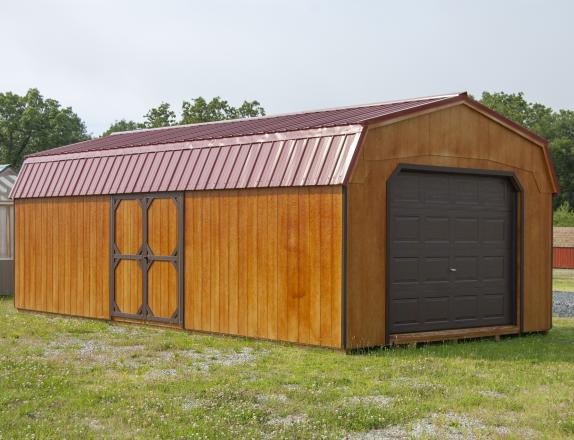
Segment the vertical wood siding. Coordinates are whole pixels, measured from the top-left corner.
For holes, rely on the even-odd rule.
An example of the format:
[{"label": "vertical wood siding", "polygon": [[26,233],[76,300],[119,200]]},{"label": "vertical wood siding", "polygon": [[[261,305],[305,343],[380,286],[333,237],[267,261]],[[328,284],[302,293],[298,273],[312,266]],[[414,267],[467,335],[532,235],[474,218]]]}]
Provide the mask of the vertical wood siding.
[{"label": "vertical wood siding", "polygon": [[348,210],[347,340],[349,348],[385,344],[386,181],[399,163],[508,171],[514,172],[524,189],[524,331],[548,330],[551,325],[551,268],[552,186],[541,148],[465,105],[461,105],[369,129],[353,170],[348,189]]},{"label": "vertical wood siding", "polygon": [[185,194],[185,328],[211,332],[216,332],[334,347],[341,346],[341,275],[342,229],[342,187],[312,187],[304,188],[210,191]]},{"label": "vertical wood siding", "polygon": [[553,267],[555,268],[570,269],[574,269],[574,248],[570,247],[553,247]]},{"label": "vertical wood siding", "polygon": [[17,200],[15,204],[15,261],[16,267],[15,292],[15,304],[17,308],[38,311],[97,318],[109,318],[108,258],[109,212],[109,199],[105,197],[77,197],[73,198],[57,198]]}]

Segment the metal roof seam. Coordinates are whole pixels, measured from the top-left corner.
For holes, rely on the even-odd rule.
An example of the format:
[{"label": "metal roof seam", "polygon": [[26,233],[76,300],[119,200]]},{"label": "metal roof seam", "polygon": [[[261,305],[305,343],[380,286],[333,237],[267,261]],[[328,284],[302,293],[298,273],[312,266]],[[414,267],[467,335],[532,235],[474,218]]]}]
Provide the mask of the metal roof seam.
[{"label": "metal roof seam", "polygon": [[252,180],[253,173],[255,172],[257,168],[257,164],[262,151],[263,151],[263,144],[256,144],[254,145],[258,145],[256,155],[254,159],[253,160],[253,166],[252,166],[246,179],[246,186],[250,186],[249,184]]},{"label": "metal roof seam", "polygon": [[305,139],[304,142],[303,146],[301,148],[302,152],[301,150],[300,160],[299,161],[298,159],[293,172],[293,176],[290,183],[286,186],[293,186],[299,170],[303,162],[305,152],[309,142],[309,139]]},{"label": "metal roof seam", "polygon": [[[216,156],[214,160],[214,165],[209,171],[207,176],[206,177],[206,181],[205,185],[206,189],[210,189],[209,186],[210,181],[211,177],[216,169],[217,169],[216,165],[218,161],[221,154],[225,147],[223,148],[218,148],[216,152]],[[218,177],[222,170],[220,167],[218,175]]]},{"label": "metal roof seam", "polygon": [[[294,152],[296,140],[289,140],[289,141],[285,143],[288,144],[287,156],[285,162],[284,168],[282,173],[279,169],[278,171],[281,173],[281,177],[278,181],[277,185],[274,186],[281,186],[281,184],[286,174],[288,169],[288,165]],[[271,184],[273,184],[273,177],[271,180]]]},{"label": "metal roof seam", "polygon": [[327,177],[328,181],[324,184],[332,184],[333,180],[333,174],[336,170],[342,154],[343,153],[346,140],[347,136],[345,134],[340,141],[340,146],[336,151],[336,157],[334,161],[333,162],[333,166],[332,171],[329,172]]},{"label": "metal roof seam", "polygon": [[[125,192],[129,192],[129,188],[134,188],[141,171],[145,157],[142,159],[139,155],[135,154],[129,154],[128,157],[128,164],[132,164],[128,168],[129,172],[124,174],[122,181],[123,183],[122,187]],[[121,161],[117,161],[118,163],[118,168],[120,167]]]},{"label": "metal roof seam", "polygon": [[329,138],[329,143],[327,147],[323,156],[321,166],[319,170],[318,171],[314,184],[319,184],[321,175],[323,174],[324,167],[327,162],[328,155],[332,145],[333,144],[334,136],[333,136]]}]

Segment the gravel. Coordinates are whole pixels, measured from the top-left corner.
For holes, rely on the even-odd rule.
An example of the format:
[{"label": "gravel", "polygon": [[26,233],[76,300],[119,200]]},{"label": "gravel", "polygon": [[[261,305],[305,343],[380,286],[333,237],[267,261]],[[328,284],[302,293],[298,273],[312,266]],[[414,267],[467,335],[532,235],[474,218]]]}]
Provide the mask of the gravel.
[{"label": "gravel", "polygon": [[559,292],[555,291],[553,294],[553,315],[559,317],[574,317],[574,292]]}]

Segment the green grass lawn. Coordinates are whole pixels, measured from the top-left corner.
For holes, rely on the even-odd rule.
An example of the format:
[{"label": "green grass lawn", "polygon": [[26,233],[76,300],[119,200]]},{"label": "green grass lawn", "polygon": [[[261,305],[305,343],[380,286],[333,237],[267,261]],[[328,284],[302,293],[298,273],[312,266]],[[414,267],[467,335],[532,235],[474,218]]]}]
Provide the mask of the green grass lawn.
[{"label": "green grass lawn", "polygon": [[383,349],[349,356],[338,352],[236,338],[200,335],[183,332],[16,312],[10,298],[0,300],[0,438],[235,438],[470,438],[565,438],[574,436],[574,319],[556,319],[554,328],[548,334],[461,343],[438,344],[412,348]]},{"label": "green grass lawn", "polygon": [[574,269],[553,269],[553,290],[556,291],[574,292]]}]

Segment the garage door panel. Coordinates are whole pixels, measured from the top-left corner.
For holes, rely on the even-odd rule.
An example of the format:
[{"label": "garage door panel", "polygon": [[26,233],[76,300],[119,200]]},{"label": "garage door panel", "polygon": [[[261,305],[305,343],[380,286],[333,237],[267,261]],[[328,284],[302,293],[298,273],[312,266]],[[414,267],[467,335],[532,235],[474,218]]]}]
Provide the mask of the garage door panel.
[{"label": "garage door panel", "polygon": [[422,188],[423,194],[423,200],[425,204],[432,204],[440,206],[444,206],[449,204],[449,181],[448,177],[440,175],[435,175],[433,176],[429,176]]},{"label": "garage door panel", "polygon": [[459,177],[450,177],[450,192],[451,200],[455,205],[479,205],[480,202],[479,197],[479,189],[477,180],[473,177],[463,176]]},{"label": "garage door panel", "polygon": [[426,243],[448,243],[450,238],[450,219],[445,216],[424,216],[422,223],[423,223],[422,238]]},{"label": "garage door panel", "polygon": [[424,258],[422,262],[421,275],[421,281],[428,283],[438,283],[436,282],[448,283],[450,274],[449,269],[450,264],[448,255],[445,256],[437,257]]},{"label": "garage door panel", "polygon": [[394,242],[411,242],[418,243],[420,239],[419,236],[419,231],[420,227],[419,222],[419,217],[415,215],[416,216],[398,216],[394,218],[394,227],[396,234],[394,238]]},{"label": "garage door panel", "polygon": [[509,201],[513,194],[509,189],[505,182],[501,179],[481,179],[479,186],[480,202],[484,205],[493,208],[500,208],[505,210],[508,209]]},{"label": "garage door panel", "polygon": [[480,313],[484,318],[489,319],[500,319],[504,318],[505,300],[505,296],[504,292],[498,292],[500,293],[495,293],[483,295],[482,299],[480,303]]},{"label": "garage door panel", "polygon": [[479,220],[475,217],[455,217],[453,220],[453,239],[455,243],[461,243],[466,245],[472,243],[477,243],[479,240]]},{"label": "garage door panel", "polygon": [[396,203],[411,202],[419,202],[420,197],[419,184],[419,180],[417,176],[413,175],[404,175],[396,176],[399,183],[395,188],[393,194],[393,199]]},{"label": "garage door panel", "polygon": [[482,258],[481,273],[482,279],[486,281],[505,281],[507,275],[506,272],[506,268],[507,264],[505,256],[489,256]]},{"label": "garage door panel", "polygon": [[420,321],[419,314],[419,302],[418,298],[404,298],[406,299],[395,300],[391,306],[391,312],[395,317],[395,321],[397,326],[405,327],[415,325]]},{"label": "garage door panel", "polygon": [[420,303],[421,319],[422,323],[434,324],[439,323],[443,323],[447,324],[449,321],[449,306],[450,300],[449,296],[433,296],[431,297],[423,297]]},{"label": "garage door panel", "polygon": [[475,256],[455,256],[453,259],[452,265],[456,268],[456,272],[453,272],[454,282],[460,282],[462,281],[467,282],[471,281],[477,283],[479,274],[479,257]]},{"label": "garage door panel", "polygon": [[417,283],[419,278],[419,258],[400,257],[398,258],[394,258],[392,264],[392,283],[396,284],[405,283]]},{"label": "garage door panel", "polygon": [[473,295],[459,294],[453,299],[454,303],[453,312],[454,314],[453,319],[459,322],[464,321],[468,322],[477,320],[477,316],[479,312],[479,295]]},{"label": "garage door panel", "polygon": [[505,218],[485,218],[480,223],[480,241],[493,244],[497,243],[505,246],[505,242],[507,239],[507,233],[508,225]]},{"label": "garage door panel", "polygon": [[440,330],[494,325],[513,324],[514,318],[513,270],[512,266],[514,211],[515,192],[508,180],[502,177],[416,172],[401,172],[390,181],[389,217],[389,309],[390,333]]}]

